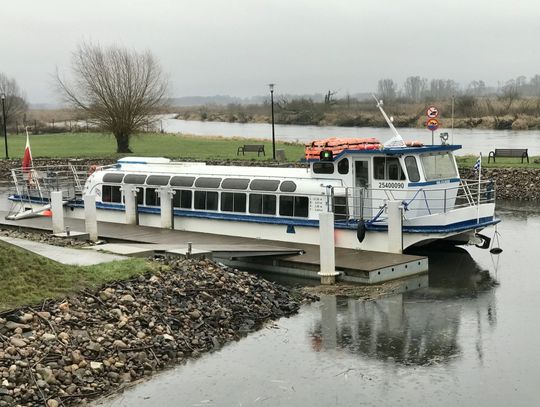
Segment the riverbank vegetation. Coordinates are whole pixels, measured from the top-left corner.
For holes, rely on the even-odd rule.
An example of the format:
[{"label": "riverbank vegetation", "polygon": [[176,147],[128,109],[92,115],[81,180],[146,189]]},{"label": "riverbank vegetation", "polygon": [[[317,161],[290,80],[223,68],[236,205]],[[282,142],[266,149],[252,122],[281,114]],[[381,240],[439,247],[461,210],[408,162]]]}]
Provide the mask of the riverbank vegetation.
[{"label": "riverbank vegetation", "polygon": [[[427,105],[436,105],[442,113],[440,117],[443,127],[448,128],[452,127],[452,105],[454,112],[454,128],[478,128],[524,130],[540,128],[540,75],[536,75],[529,79],[523,76],[508,81],[495,87],[489,87],[482,80],[470,82],[465,88],[461,88],[458,83],[450,79],[428,79],[417,76],[408,77],[401,86],[391,79],[381,79],[378,84],[377,97],[383,99],[387,113],[393,116],[396,127],[424,127],[426,118],[425,113]],[[275,122],[281,124],[314,125],[328,125],[348,127],[387,127],[384,119],[376,107],[370,94],[349,95],[329,90],[327,93],[301,97],[275,95]],[[179,108],[177,117],[181,119],[232,122],[270,122],[270,108],[268,100],[260,104],[245,104],[213,105]]]}]

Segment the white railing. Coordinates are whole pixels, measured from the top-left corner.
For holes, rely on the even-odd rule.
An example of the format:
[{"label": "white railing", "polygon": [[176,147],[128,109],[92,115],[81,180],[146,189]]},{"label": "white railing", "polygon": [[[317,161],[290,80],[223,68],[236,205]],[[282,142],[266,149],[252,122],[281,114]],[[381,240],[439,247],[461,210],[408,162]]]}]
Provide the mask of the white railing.
[{"label": "white railing", "polygon": [[394,189],[336,187],[332,188],[333,209],[336,215],[336,220],[356,221],[360,219],[376,221],[384,220],[386,217],[385,213],[386,203],[392,200],[397,200],[402,202],[405,209],[404,214],[405,218],[439,214],[466,207],[476,207],[483,204],[494,202],[496,196],[495,183],[491,181],[462,180],[458,186],[443,188]]}]

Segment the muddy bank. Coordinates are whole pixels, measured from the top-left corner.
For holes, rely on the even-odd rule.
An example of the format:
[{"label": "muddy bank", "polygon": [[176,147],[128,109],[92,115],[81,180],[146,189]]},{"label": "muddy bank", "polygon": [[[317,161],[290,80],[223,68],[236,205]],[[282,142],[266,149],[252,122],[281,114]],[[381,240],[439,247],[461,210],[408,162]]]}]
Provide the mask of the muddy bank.
[{"label": "muddy bank", "polygon": [[0,406],[46,406],[73,405],[110,393],[144,378],[161,369],[218,349],[222,346],[260,328],[268,321],[293,314],[299,309],[301,301],[311,298],[249,274],[221,266],[206,260],[163,260],[158,274],[142,276],[136,279],[112,283],[93,291],[89,290],[60,301],[45,301],[37,306],[18,309],[0,314]]}]

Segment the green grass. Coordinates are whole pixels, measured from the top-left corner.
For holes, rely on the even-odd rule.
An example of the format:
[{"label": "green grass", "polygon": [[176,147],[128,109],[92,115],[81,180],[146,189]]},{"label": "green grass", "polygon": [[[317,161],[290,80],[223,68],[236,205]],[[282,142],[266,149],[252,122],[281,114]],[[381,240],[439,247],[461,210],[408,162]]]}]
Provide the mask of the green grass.
[{"label": "green grass", "polygon": [[[495,164],[492,159],[489,164],[487,156],[482,158],[482,167],[487,168],[540,168],[540,163],[534,163],[535,158],[540,160],[540,157],[536,156],[529,157],[530,163],[524,162],[522,165],[521,158],[516,157],[512,158],[497,158]],[[478,157],[471,155],[465,156],[456,156],[456,160],[459,167],[468,167],[472,168],[475,164]]]},{"label": "green grass", "polygon": [[131,259],[91,266],[70,266],[61,264],[0,241],[0,311],[26,305],[36,304],[47,298],[59,298],[76,292],[82,289],[96,287],[108,281],[120,280],[125,279],[152,271],[153,267],[151,263],[143,259]]},{"label": "green grass", "polygon": [[[272,160],[272,143],[266,140],[210,137],[205,137],[182,135],[145,133],[131,137],[130,145],[134,156],[162,156],[174,158],[178,157],[200,159],[235,159],[258,160]],[[32,154],[34,158],[47,157],[107,157],[114,158],[126,156],[128,154],[116,154],[116,142],[112,134],[96,133],[61,133],[45,135],[33,135],[30,139]],[[26,135],[8,135],[8,144],[10,157],[17,158],[24,154]],[[284,149],[288,161],[296,161],[303,157],[304,151],[304,145],[291,143],[276,143],[276,149]],[[257,157],[257,153],[247,153],[243,156],[236,156],[237,148],[244,144],[265,144],[266,157]]]}]

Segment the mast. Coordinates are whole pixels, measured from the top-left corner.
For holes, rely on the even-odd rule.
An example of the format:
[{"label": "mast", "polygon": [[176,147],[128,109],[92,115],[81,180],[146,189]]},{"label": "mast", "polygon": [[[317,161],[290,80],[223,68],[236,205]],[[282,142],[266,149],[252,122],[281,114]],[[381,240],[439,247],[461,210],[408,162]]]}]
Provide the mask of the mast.
[{"label": "mast", "polygon": [[387,115],[383,108],[383,101],[376,98],[375,95],[372,95],[376,102],[377,102],[376,106],[378,107],[386,121],[388,125],[394,134],[393,138],[384,143],[384,147],[404,147],[405,143],[403,139],[394,126],[391,119]]}]

